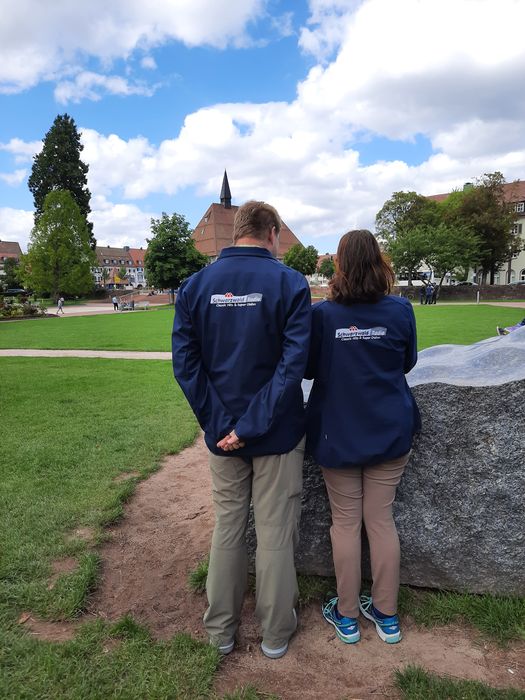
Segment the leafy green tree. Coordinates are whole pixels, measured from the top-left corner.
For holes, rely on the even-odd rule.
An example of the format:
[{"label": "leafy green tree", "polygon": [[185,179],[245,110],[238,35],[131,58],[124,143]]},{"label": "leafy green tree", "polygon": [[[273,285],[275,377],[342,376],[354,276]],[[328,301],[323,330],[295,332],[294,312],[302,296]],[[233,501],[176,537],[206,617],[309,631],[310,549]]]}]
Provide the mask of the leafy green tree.
[{"label": "leafy green tree", "polygon": [[108,281],[111,275],[109,269],[103,266],[101,274],[102,284],[103,287],[106,287]]},{"label": "leafy green tree", "polygon": [[90,236],[84,217],[69,191],[55,190],[46,196],[42,213],[38,218],[32,231],[27,255],[21,257],[21,274],[27,285],[40,292],[48,292],[56,301],[60,294],[82,294],[91,290],[93,286],[91,268],[96,266],[96,257],[90,246]]},{"label": "leafy green tree", "polygon": [[476,181],[475,185],[462,191],[452,193],[440,206],[444,223],[470,229],[477,237],[479,241],[478,263],[482,271],[483,280],[488,276],[491,284],[493,284],[495,274],[503,265],[520,252],[523,246],[519,234],[513,232],[512,227],[517,218],[512,203],[505,200],[505,180],[500,171],[484,175]]},{"label": "leafy green tree", "polygon": [[84,219],[90,235],[90,244],[93,249],[97,245],[92,233],[93,225],[87,219],[90,212],[90,192],[87,186],[88,165],[81,160],[80,155],[83,149],[75,122],[67,113],[56,117],[50,129],[45,135],[41,152],[35,155],[31,174],[28,181],[28,185],[34,199],[35,213],[35,224],[43,212],[46,196],[51,192],[57,190],[66,190],[70,192]]},{"label": "leafy green tree", "polygon": [[375,223],[377,236],[384,241],[392,241],[404,232],[420,225],[430,226],[436,224],[438,219],[437,203],[413,191],[409,192],[394,192],[391,198],[385,202],[382,208],[377,214]]},{"label": "leafy green tree", "polygon": [[466,270],[478,263],[480,251],[480,242],[478,237],[470,228],[463,226],[450,226],[442,222],[437,227],[427,228],[426,234],[427,240],[426,245],[427,251],[422,260],[433,270],[435,277],[439,279],[440,289],[447,273],[453,273],[457,270]]},{"label": "leafy green tree", "polygon": [[315,273],[317,267],[318,253],[314,246],[305,247],[299,243],[290,248],[283,258],[283,262],[290,267],[300,272],[304,275],[311,275]]},{"label": "leafy green tree", "polygon": [[20,288],[21,285],[20,270],[19,262],[14,258],[7,258],[3,264],[3,276],[0,276],[0,282],[5,289],[11,289]]},{"label": "leafy green tree", "polygon": [[153,237],[148,240],[148,249],[145,255],[144,264],[148,284],[153,287],[175,289],[179,287],[182,281],[205,266],[208,262],[208,258],[196,249],[194,240],[191,236],[192,231],[189,224],[183,216],[175,213],[170,216],[163,212],[161,219],[151,219],[151,230]]},{"label": "leafy green tree", "polygon": [[120,280],[124,280],[126,279],[128,275],[127,271],[125,267],[120,267],[118,271],[118,276]]},{"label": "leafy green tree", "polygon": [[329,258],[324,258],[319,266],[318,271],[320,274],[329,279],[334,275],[335,270],[335,266],[333,260]]},{"label": "leafy green tree", "polygon": [[423,223],[409,228],[404,228],[397,231],[393,237],[388,239],[385,244],[385,252],[388,254],[398,278],[402,276],[408,278],[408,285],[412,287],[412,280],[418,278],[418,271],[429,254],[429,227]]}]

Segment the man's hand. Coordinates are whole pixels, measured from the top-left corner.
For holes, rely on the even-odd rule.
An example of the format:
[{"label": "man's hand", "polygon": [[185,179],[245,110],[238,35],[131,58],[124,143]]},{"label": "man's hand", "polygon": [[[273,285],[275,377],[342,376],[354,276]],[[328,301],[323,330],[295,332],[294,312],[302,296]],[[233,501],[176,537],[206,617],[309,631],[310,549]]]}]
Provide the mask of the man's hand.
[{"label": "man's hand", "polygon": [[244,447],[245,443],[239,439],[234,430],[231,433],[222,439],[217,443],[217,447],[225,451],[232,451]]}]

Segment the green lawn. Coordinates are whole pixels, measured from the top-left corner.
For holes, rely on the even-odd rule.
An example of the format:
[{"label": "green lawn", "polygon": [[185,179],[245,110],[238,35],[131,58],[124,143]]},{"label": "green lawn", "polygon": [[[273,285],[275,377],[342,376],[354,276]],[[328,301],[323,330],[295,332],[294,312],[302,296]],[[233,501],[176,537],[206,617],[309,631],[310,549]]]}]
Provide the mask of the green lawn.
[{"label": "green lawn", "polygon": [[34,319],[0,323],[0,348],[77,349],[131,350],[144,351],[166,351],[170,349],[170,340],[173,315],[173,308],[150,309],[152,310],[81,317],[65,317]]},{"label": "green lawn", "polygon": [[[125,470],[148,474],[164,454],[177,451],[194,441],[198,425],[174,381],[169,363],[72,359],[0,358],[2,445],[0,452],[0,668],[0,695],[1,699],[82,698],[206,698],[219,660],[214,649],[179,634],[168,643],[152,642],[146,632],[128,620],[115,627],[99,622],[83,626],[74,641],[61,644],[42,643],[28,636],[16,620],[24,610],[52,619],[73,617],[83,609],[87,593],[97,580],[98,557],[83,540],[69,537],[77,526],[90,526],[97,532],[122,514],[122,504],[131,493],[135,480],[116,484],[114,477]],[[53,559],[75,556],[80,564],[75,572],[61,577],[52,590],[47,589]]]},{"label": "green lawn", "polygon": [[[90,589],[96,586],[99,564],[96,552],[83,540],[69,537],[76,527],[88,526],[101,538],[104,526],[121,516],[124,501],[131,495],[136,479],[118,483],[113,478],[124,470],[148,475],[164,454],[177,451],[193,441],[198,426],[174,381],[169,362],[89,359],[0,358],[0,418],[2,429],[0,465],[0,697],[7,700],[124,698],[128,700],[180,698],[190,700],[210,697],[210,688],[219,659],[214,649],[180,634],[168,642],[157,642],[129,618],[113,625],[99,621],[83,624],[73,641],[58,644],[42,642],[28,635],[17,619],[23,611],[53,619],[71,618],[81,613]],[[173,310],[163,309],[144,313],[0,323],[0,347],[168,350]],[[525,314],[521,309],[461,306],[415,307],[421,348],[443,342],[472,342],[494,334],[495,324],[513,324]],[[468,596],[439,599],[433,606],[408,591],[401,596],[421,624],[432,624],[433,618],[472,617],[475,624],[504,627],[501,638],[519,636],[519,625],[501,624],[502,614],[523,620],[523,610],[503,602],[504,610],[488,622]],[[397,680],[405,698],[439,698],[441,690],[452,693],[449,681],[416,673]],[[51,590],[47,588],[53,560],[67,556],[77,558],[79,565],[74,573],[61,576]],[[448,697],[485,697],[477,687],[463,684]],[[250,687],[230,697],[245,700],[266,697]],[[520,695],[487,696],[517,699]]]},{"label": "green lawn", "polygon": [[[170,347],[170,338],[173,315],[173,308],[162,308],[151,311],[97,316],[25,320],[0,323],[0,348],[81,349],[168,351]],[[496,325],[513,325],[525,316],[525,309],[480,305],[422,306],[417,303],[414,307],[418,327],[419,349],[442,343],[469,344],[494,335]]]}]

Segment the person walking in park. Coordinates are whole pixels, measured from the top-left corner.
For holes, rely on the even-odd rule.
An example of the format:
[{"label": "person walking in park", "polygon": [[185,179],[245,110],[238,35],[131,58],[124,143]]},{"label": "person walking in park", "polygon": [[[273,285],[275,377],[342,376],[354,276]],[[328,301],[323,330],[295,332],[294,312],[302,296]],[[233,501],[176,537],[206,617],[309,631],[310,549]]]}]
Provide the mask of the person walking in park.
[{"label": "person walking in park", "polygon": [[118,311],[119,307],[118,299],[116,295],[115,294],[112,298],[112,300],[114,311]]},{"label": "person walking in park", "polygon": [[[331,537],[338,594],[323,606],[323,615],[344,643],[356,643],[360,638],[358,611],[374,623],[380,639],[390,643],[400,642],[401,634],[397,612],[400,557],[399,540],[392,514],[392,503],[411,450],[413,436],[420,427],[419,411],[404,377],[417,361],[415,317],[410,301],[390,294],[394,281],[394,271],[382,256],[375,237],[368,230],[353,230],[343,236],[338,247],[335,274],[331,282],[328,300],[313,306],[311,348],[306,376],[314,381],[307,408],[307,450],[321,467],[329,498],[332,515]],[[361,530],[363,520],[369,540],[373,581],[371,595],[360,595],[361,577]]]},{"label": "person walking in park", "polygon": [[57,317],[60,313],[61,312],[63,316],[65,313],[63,308],[64,302],[64,298],[62,297],[60,297],[57,302]]},{"label": "person walking in park", "polygon": [[203,619],[210,641],[225,655],[233,650],[247,581],[247,554],[245,536],[251,498],[253,503],[257,541],[256,560],[256,614],[262,626],[262,651],[269,659],[284,656],[297,624],[295,610],[298,594],[293,552],[298,538],[304,445],[305,421],[301,383],[307,363],[311,318],[310,290],[304,276],[276,260],[281,222],[277,211],[265,202],[249,201],[239,208],[234,219],[233,245],[222,250],[217,261],[194,274],[181,285],[177,296],[172,338],[173,371],[205,434],[205,441],[209,450],[215,517],[206,588],[209,605]]}]

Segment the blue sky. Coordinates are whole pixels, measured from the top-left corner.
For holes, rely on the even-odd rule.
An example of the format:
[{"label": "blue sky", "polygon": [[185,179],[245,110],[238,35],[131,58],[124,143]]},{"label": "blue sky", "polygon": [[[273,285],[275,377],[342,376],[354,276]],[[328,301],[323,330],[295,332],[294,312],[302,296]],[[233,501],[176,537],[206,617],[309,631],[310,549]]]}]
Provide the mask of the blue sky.
[{"label": "blue sky", "polygon": [[360,0],[160,0],[146,5],[138,0],[94,0],[82,8],[63,0],[44,5],[38,0],[21,0],[4,8],[0,34],[0,240],[18,240],[26,250],[32,223],[32,198],[26,186],[32,158],[56,115],[66,112],[76,120],[85,146],[83,157],[90,167],[89,182],[95,236],[102,245],[145,245],[150,219],[165,211],[182,213],[194,226],[211,201],[217,202],[224,168],[228,169],[234,204],[256,197],[273,203],[301,240],[323,252],[334,251],[341,234],[353,227],[373,227],[375,214],[395,190],[415,190],[424,194],[448,191],[487,172],[501,170],[508,180],[525,179],[525,103],[519,90],[525,66],[525,45],[521,37],[525,18],[525,3],[515,0],[476,0],[476,22],[472,18],[472,0]]}]

